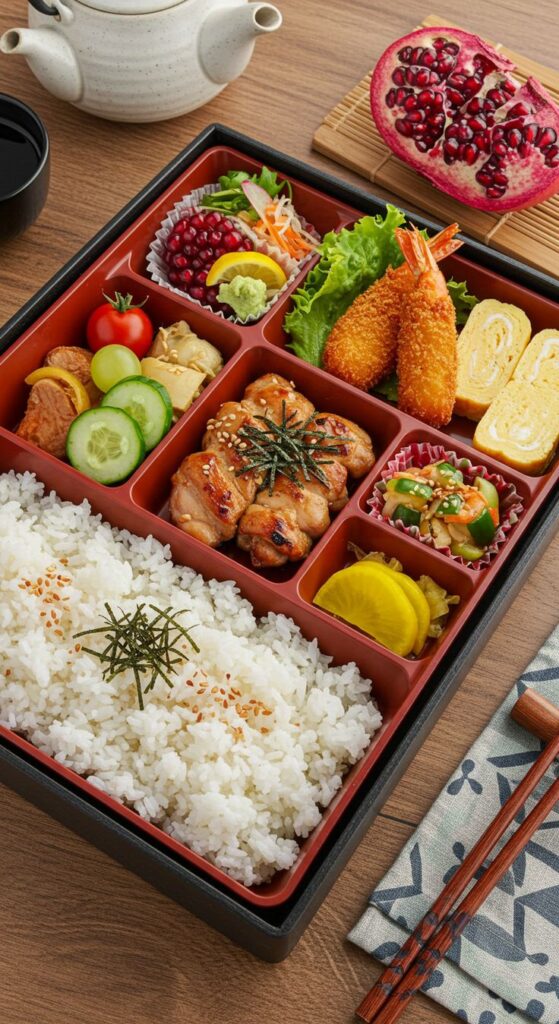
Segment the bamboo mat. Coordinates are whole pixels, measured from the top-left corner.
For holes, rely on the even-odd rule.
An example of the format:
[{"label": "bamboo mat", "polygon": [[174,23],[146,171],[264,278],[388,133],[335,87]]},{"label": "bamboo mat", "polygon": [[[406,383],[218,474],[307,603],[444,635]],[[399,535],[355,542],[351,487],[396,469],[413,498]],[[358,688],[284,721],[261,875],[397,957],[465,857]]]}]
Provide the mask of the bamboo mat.
[{"label": "bamboo mat", "polygon": [[[559,194],[531,209],[498,216],[487,212],[469,208],[438,191],[423,178],[392,154],[377,130],[370,112],[369,94],[371,71],[326,116],[313,137],[313,148],[397,196],[405,202],[425,211],[442,223],[459,222],[464,232],[512,256],[516,256],[542,270],[559,276]],[[514,76],[523,82],[530,75],[537,76],[559,104],[559,73],[497,44],[497,48],[518,66]],[[422,21],[423,28],[449,24],[448,20],[431,14]]]}]

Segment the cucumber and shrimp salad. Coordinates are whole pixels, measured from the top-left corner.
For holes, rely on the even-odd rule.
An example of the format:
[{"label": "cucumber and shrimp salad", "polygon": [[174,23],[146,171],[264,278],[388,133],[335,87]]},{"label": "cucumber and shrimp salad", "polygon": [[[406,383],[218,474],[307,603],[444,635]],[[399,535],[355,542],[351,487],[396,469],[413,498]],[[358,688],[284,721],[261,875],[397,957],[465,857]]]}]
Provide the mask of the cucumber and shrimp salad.
[{"label": "cucumber and shrimp salad", "polygon": [[467,483],[461,470],[446,460],[441,461],[419,468],[413,467],[395,473],[386,483],[383,512],[385,517],[406,527],[417,527],[421,536],[431,536],[436,549],[450,548],[452,554],[461,557],[468,562],[474,562],[481,558],[494,539],[499,525],[499,495],[493,482],[477,475],[472,483]]}]

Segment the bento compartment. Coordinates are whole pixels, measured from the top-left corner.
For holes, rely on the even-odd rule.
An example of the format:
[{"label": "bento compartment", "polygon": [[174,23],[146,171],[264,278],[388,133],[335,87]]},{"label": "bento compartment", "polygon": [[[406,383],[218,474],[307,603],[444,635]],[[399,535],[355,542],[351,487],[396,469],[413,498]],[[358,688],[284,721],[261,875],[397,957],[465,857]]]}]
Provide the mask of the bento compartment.
[{"label": "bento compartment", "polygon": [[[262,163],[230,147],[212,147],[196,160],[148,210],[137,222],[127,237],[130,243],[133,269],[142,274],[146,273],[145,262],[150,243],[167,214],[182,197],[196,190],[217,182],[220,176],[231,170],[244,170],[250,175],[261,172]],[[313,225],[321,236],[345,223],[354,213],[351,208],[314,188],[280,173],[280,177],[289,180],[292,186],[294,206],[307,222]]]},{"label": "bento compartment", "polygon": [[[416,544],[406,536],[398,533],[382,523],[358,515],[345,517],[336,527],[320,550],[304,569],[298,580],[298,591],[301,598],[315,607],[318,615],[327,617],[351,635],[360,637],[367,644],[384,651],[388,649],[357,626],[314,604],[314,600],[321,587],[336,573],[359,562],[371,552],[380,553],[385,556],[385,565],[393,558],[402,566],[404,574],[416,582],[426,575],[449,595],[458,597],[459,601],[449,605],[447,617],[434,625],[441,627],[438,638],[428,638],[422,648],[406,656],[389,652],[394,659],[404,661],[412,673],[427,659],[433,658],[455,637],[461,623],[468,612],[475,588],[475,577],[437,552]],[[397,595],[399,604],[403,605],[402,631],[409,630],[413,617],[410,613],[409,602],[402,602],[401,595]],[[383,566],[376,562],[371,574],[383,581]],[[417,605],[416,591],[411,588],[413,602]],[[387,586],[393,591],[393,576]],[[403,597],[409,598],[409,583]],[[425,605],[421,602],[423,606],[420,610],[421,615],[425,616]],[[394,642],[401,643],[404,632]],[[370,586],[380,586],[378,581]],[[434,587],[431,591],[435,600]],[[424,620],[422,628],[427,629]]]},{"label": "bento compartment", "polygon": [[[208,420],[213,420],[224,402],[239,403],[247,387],[266,375],[271,384],[284,379],[306,399],[304,419],[314,408],[349,420],[371,438],[375,455],[392,443],[399,430],[398,417],[378,417],[378,408],[365,396],[357,400],[332,383],[325,391],[323,374],[310,367],[303,367],[295,358],[256,344],[238,356],[221,379],[215,382],[210,393],[193,408],[185,421],[161,449],[157,456],[137,476],[131,489],[132,499],[142,507],[166,519],[170,518],[169,503],[171,491],[171,479],[187,456],[200,451]],[[220,546],[219,551],[253,571],[264,572],[280,582],[290,578],[300,569],[299,547],[288,547],[294,558],[278,569],[260,568],[253,570],[249,555],[239,549],[235,537]],[[328,518],[332,519],[344,504],[345,487],[349,486],[350,495],[368,479],[369,463],[364,458],[363,469],[356,469],[356,481],[344,472],[339,494],[341,500],[332,501]],[[223,424],[225,448],[230,448],[231,439]],[[303,539],[296,530],[292,543],[299,545]],[[309,537],[323,537],[324,531],[316,533],[309,529]],[[234,416],[235,407],[223,411]],[[256,405],[252,412],[256,418],[259,414]],[[275,506],[281,516],[283,505]],[[253,498],[248,498],[249,504],[253,510]],[[185,522],[190,518],[185,509]],[[204,463],[201,469],[207,469],[209,464]],[[327,425],[322,428],[329,435]],[[245,512],[239,512],[239,521]]]}]

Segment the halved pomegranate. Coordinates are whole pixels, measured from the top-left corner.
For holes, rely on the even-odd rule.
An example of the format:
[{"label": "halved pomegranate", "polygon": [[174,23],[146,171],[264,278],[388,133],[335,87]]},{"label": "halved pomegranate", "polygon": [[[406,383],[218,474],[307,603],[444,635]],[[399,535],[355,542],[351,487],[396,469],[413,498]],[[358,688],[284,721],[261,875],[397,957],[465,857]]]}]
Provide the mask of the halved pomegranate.
[{"label": "halved pomegranate", "polygon": [[511,76],[515,65],[478,37],[453,28],[441,27],[417,30],[391,44],[378,61],[371,82],[371,107],[376,126],[391,149],[441,190],[470,206],[499,213],[534,205],[559,191],[559,108],[541,84],[532,77],[523,85]]}]

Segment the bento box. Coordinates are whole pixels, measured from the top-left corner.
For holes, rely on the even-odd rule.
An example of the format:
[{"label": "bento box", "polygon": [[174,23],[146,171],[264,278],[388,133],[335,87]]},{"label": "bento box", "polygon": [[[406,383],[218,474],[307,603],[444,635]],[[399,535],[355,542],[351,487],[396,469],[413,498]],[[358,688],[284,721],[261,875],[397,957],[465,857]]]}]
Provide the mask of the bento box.
[{"label": "bento box", "polygon": [[[246,885],[54,758],[34,747],[22,732],[0,727],[0,778],[259,957],[281,961],[293,947],[358,842],[553,534],[559,500],[557,458],[538,476],[528,475],[472,448],[473,426],[460,417],[441,429],[430,427],[377,395],[364,393],[298,357],[288,346],[283,319],[292,306],[292,295],[318,260],[312,253],[286,271],[284,285],[258,316],[234,317],[226,306],[210,308],[149,271],[153,241],[176,204],[238,167],[252,174],[266,165],[289,179],[296,210],[320,236],[351,226],[364,214],[384,212],[383,202],[217,124],[203,132],[0,331],[0,471],[31,472],[65,501],[79,503],[85,498],[110,524],[169,545],[174,560],[213,580],[233,580],[260,616],[272,611],[289,618],[337,664],[355,661],[362,675],[373,680],[373,693],[384,721],[301,847],[294,865],[260,885]],[[349,498],[302,560],[263,569],[232,541],[212,548],[178,527],[170,512],[171,480],[185,456],[198,450],[204,432],[224,403],[235,402],[262,374],[287,381],[316,408],[326,408],[353,423],[374,440],[375,461],[349,488]],[[54,346],[77,344],[84,338],[86,319],[102,291],[147,296],[150,315],[159,326],[184,321],[219,352],[220,368],[166,434],[123,481],[107,487],[14,432],[25,408],[26,379]],[[477,467],[489,479],[502,480],[516,503],[499,544],[478,567],[420,542],[418,536],[370,513],[379,489],[402,454],[425,450],[451,452],[457,464]],[[384,552],[414,578],[429,576],[458,600],[441,635],[412,658],[401,656],[313,602],[323,584],[346,565],[348,549]],[[559,328],[558,281],[467,239],[445,262],[445,275],[467,283],[470,292],[521,306],[536,330]],[[430,230],[436,226],[413,214],[413,223]]]}]

